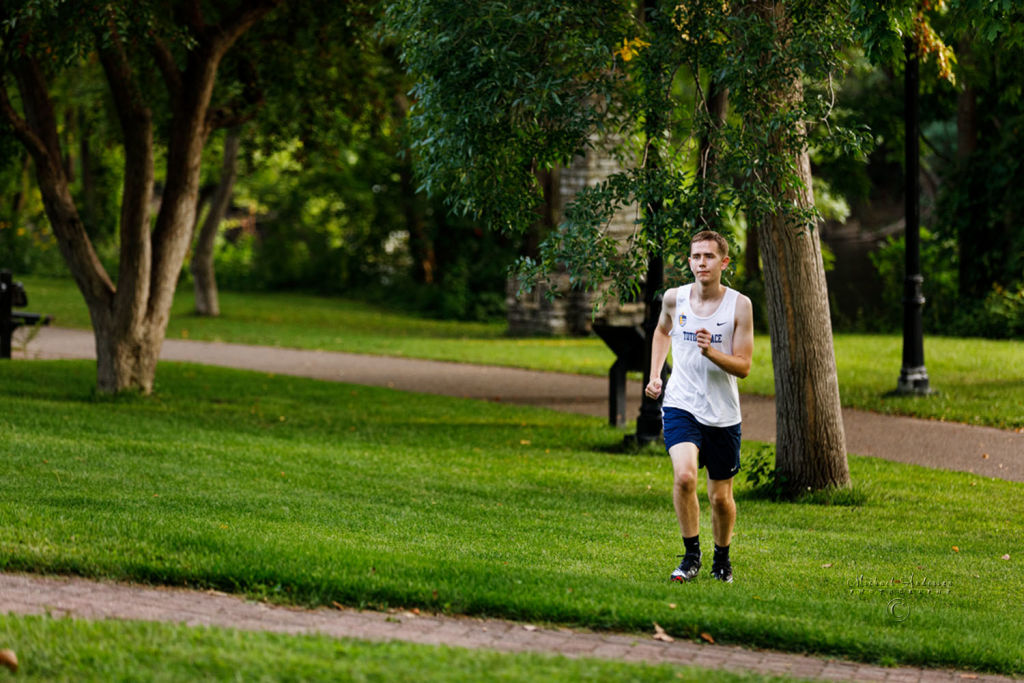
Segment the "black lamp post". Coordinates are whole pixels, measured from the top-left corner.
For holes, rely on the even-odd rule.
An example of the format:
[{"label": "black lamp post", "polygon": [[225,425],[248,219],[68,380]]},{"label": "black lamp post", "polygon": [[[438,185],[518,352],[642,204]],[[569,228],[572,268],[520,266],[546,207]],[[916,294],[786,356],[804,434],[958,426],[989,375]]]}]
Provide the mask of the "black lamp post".
[{"label": "black lamp post", "polygon": [[904,308],[902,366],[896,390],[897,394],[930,394],[929,380],[924,360],[922,314],[922,308],[925,301],[922,291],[923,278],[921,273],[920,250],[919,153],[919,112],[918,108],[919,74],[916,43],[908,38],[905,42],[905,209],[905,274],[903,304]]}]

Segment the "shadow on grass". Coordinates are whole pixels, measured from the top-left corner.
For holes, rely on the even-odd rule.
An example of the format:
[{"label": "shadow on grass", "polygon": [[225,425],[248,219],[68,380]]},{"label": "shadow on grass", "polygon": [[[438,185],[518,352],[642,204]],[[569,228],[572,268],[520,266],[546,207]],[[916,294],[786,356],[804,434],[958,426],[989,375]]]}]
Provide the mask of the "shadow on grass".
[{"label": "shadow on grass", "polygon": [[854,485],[847,487],[831,487],[824,489],[789,492],[774,484],[768,484],[748,489],[738,490],[735,494],[735,500],[756,500],[783,503],[818,505],[826,506],[859,507],[868,503],[872,497],[871,492],[862,486]]},{"label": "shadow on grass", "polygon": [[622,438],[609,442],[603,442],[591,445],[588,449],[589,451],[614,455],[647,456],[665,456],[666,454],[663,444],[660,439],[656,441],[644,444],[636,440],[634,434],[622,432]]}]

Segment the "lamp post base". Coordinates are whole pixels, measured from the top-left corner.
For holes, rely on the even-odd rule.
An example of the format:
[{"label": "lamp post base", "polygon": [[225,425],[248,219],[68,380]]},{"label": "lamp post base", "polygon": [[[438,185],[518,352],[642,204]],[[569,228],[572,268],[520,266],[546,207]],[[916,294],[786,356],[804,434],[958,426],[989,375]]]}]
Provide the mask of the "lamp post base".
[{"label": "lamp post base", "polygon": [[899,395],[929,395],[934,393],[930,387],[928,375],[925,366],[921,366],[908,368],[906,367],[902,368],[896,389],[894,394]]}]

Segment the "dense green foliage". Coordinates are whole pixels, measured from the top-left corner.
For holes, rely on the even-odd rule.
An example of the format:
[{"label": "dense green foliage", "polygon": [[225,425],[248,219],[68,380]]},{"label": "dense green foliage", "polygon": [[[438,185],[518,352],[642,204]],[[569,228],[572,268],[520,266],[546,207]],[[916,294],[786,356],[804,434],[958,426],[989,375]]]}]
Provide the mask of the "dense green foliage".
[{"label": "dense green foliage", "polygon": [[[668,255],[670,278],[683,274],[677,235],[715,217],[715,205],[742,248],[745,215],[771,197],[748,181],[764,172],[743,166],[750,159],[768,159],[737,125],[750,97],[743,74],[771,75],[749,64],[756,50],[736,55],[731,43],[755,47],[766,38],[742,12],[723,13],[723,3],[651,4],[645,18],[624,2],[521,6],[514,12],[502,3],[408,2],[387,3],[391,37],[382,42],[377,23],[383,8],[373,3],[291,3],[265,18],[226,58],[215,95],[216,106],[254,119],[245,127],[239,181],[216,263],[222,286],[237,289],[301,289],[379,297],[382,292],[446,318],[482,319],[502,314],[507,267],[527,249],[520,239],[478,229],[486,222],[535,231],[534,204],[544,199],[536,174],[593,145],[611,144],[629,171],[585,192],[566,214],[567,229],[552,236],[543,260],[521,262],[527,275],[583,254],[590,265],[572,271],[576,283],[616,278],[632,293],[658,240]],[[791,44],[793,61],[809,72],[804,115],[781,111],[769,130],[799,117],[818,124],[810,128],[818,210],[827,216],[822,193],[852,206],[852,218],[869,229],[894,201],[902,167],[902,37],[926,30],[922,97],[926,182],[926,329],[931,332],[1012,337],[1024,333],[1024,239],[1021,224],[1019,105],[1023,85],[1017,69],[1024,43],[1020,9],[1008,1],[955,0],[925,9],[908,0],[895,3],[856,2],[847,17],[835,3],[787,3],[802,37]],[[104,104],[110,98],[97,61],[87,55],[93,37],[77,29],[52,45],[63,67],[50,75],[74,198],[107,271],[116,272],[119,207],[124,161],[117,121]],[[62,274],[66,270],[46,221],[27,155],[0,125],[0,265],[21,273]],[[884,299],[866,311],[837,310],[834,321],[850,330],[893,331],[901,324],[902,259],[896,242],[877,253]],[[134,33],[147,24],[172,45],[189,43],[170,13],[171,2],[119,12],[119,26]],[[600,229],[616,205],[660,206],[660,219],[640,210],[641,232],[624,256]],[[976,144],[960,158],[958,104],[970,98],[976,105]],[[142,88],[161,127],[170,115],[153,64]],[[719,131],[706,108],[712,87],[730,87],[730,118]],[[699,182],[698,154],[702,144],[717,144],[718,181]],[[204,184],[216,181],[221,136],[214,134],[204,159]],[[757,298],[761,280],[741,267],[737,284]],[[857,160],[866,126],[875,145],[866,165]],[[399,68],[398,52],[421,79],[416,83]],[[847,46],[851,29],[867,57]],[[422,189],[412,178],[413,160],[421,168]],[[411,137],[405,135],[406,113],[412,106]],[[942,80],[943,63],[957,84]],[[649,141],[653,124],[665,132]],[[845,71],[844,54],[858,67]],[[20,106],[9,75],[5,83]]]},{"label": "dense green foliage", "polygon": [[[877,68],[855,70],[841,85],[837,101],[841,117],[858,121],[871,129],[877,142],[866,166],[854,166],[840,159],[824,159],[817,170],[850,197],[854,219],[873,230],[902,215],[901,196],[890,188],[902,183],[903,149],[903,39],[914,40],[923,59],[921,105],[923,190],[922,202],[924,292],[928,302],[923,312],[926,332],[1013,339],[1024,334],[1024,232],[1020,229],[1024,200],[1021,191],[1020,103],[1024,85],[1017,65],[1024,54],[1023,15],[1018,3],[1003,1],[952,0],[946,3],[895,2],[857,2],[853,14],[863,47]],[[902,325],[903,241],[895,236],[872,255],[882,282],[882,300],[872,305],[868,315],[855,320],[852,311],[841,312],[838,318],[861,328],[889,331]]]},{"label": "dense green foliage", "polygon": [[[416,608],[648,632],[654,620],[677,637],[709,632],[720,642],[839,654],[862,660],[978,668],[1018,674],[1024,671],[1024,625],[1016,618],[1024,577],[1016,568],[1015,532],[1022,518],[1020,484],[863,458],[850,458],[862,505],[779,504],[756,497],[738,480],[740,519],[732,549],[737,582],[726,587],[706,577],[682,587],[666,581],[680,547],[670,500],[671,468],[660,448],[638,456],[615,453],[622,434],[600,420],[542,410],[170,363],[162,367],[154,398],[95,398],[89,362],[7,363],[0,367],[0,452],[6,494],[0,502],[0,568],[215,588],[288,603]],[[948,592],[903,591],[911,575],[949,588]],[[911,609],[909,619],[894,621],[886,607],[897,596]],[[746,444],[743,456],[749,460],[758,444]]]},{"label": "dense green foliage", "polygon": [[[424,186],[460,211],[506,232],[523,232],[537,220],[535,209],[544,198],[536,175],[596,146],[623,161],[624,170],[579,193],[566,209],[561,225],[541,244],[538,258],[524,257],[517,270],[527,288],[564,266],[574,286],[599,289],[608,284],[623,299],[638,296],[651,257],[665,257],[671,272],[682,272],[690,234],[713,223],[725,232],[720,217],[744,212],[753,220],[769,214],[794,212],[778,190],[800,186],[795,153],[804,148],[805,126],[828,121],[827,81],[839,70],[850,28],[838,2],[788,2],[780,21],[767,21],[751,9],[710,0],[693,3],[650,2],[637,7],[632,3],[474,3],[473,10],[447,0],[408,0],[392,3],[388,11],[389,28],[401,42],[403,61],[417,82],[410,124]],[[817,133],[818,145],[854,153],[863,142],[855,132],[833,125]],[[636,233],[622,244],[605,229],[614,212],[635,206]],[[713,81],[716,89],[728,89],[734,115],[722,123],[712,119],[706,100]],[[774,94],[802,77],[809,85],[799,98],[783,102]],[[712,172],[701,166],[699,140],[713,147],[717,166]],[[791,217],[796,225],[807,225],[814,215],[798,211]]]},{"label": "dense green foliage", "polygon": [[[505,273],[519,245],[448,216],[439,203],[416,193],[402,135],[409,86],[390,45],[379,40],[376,2],[284,4],[246,34],[224,59],[213,96],[212,119],[242,126],[240,176],[216,259],[223,286],[252,289],[310,288],[323,292],[384,290],[443,317],[485,319],[503,313]],[[25,48],[41,59],[58,121],[70,194],[106,271],[116,280],[120,255],[119,217],[125,173],[124,143],[97,54],[97,40],[90,27],[111,25],[132,39],[128,54],[155,125],[156,195],[165,192],[166,130],[173,114],[152,42],[159,39],[180,63],[195,40],[173,2],[149,3],[136,7],[92,6],[86,10],[48,1],[5,4],[15,18],[5,23],[0,42],[4,70]],[[48,224],[27,151],[16,143],[10,127],[0,122],[0,247],[4,266],[19,273],[64,274],[67,270]],[[213,132],[204,153],[199,212],[219,175],[222,133]],[[24,109],[11,72],[5,71],[1,84],[17,112]],[[215,3],[201,13],[208,23],[231,13],[233,3]]]}]

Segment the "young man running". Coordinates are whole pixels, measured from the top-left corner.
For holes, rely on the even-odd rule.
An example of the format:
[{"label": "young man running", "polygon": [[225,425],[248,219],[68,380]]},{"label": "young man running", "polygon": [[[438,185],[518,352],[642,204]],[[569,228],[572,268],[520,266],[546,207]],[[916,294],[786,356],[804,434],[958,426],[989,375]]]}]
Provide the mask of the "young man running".
[{"label": "young man running", "polygon": [[645,390],[647,395],[655,399],[662,394],[661,371],[671,345],[674,365],[667,384],[663,406],[664,441],[674,469],[673,500],[685,548],[682,561],[670,580],[686,582],[695,579],[701,567],[697,474],[700,467],[707,468],[713,538],[715,545],[711,576],[726,583],[733,580],[729,549],[736,513],[731,483],[740,466],[741,417],[737,379],[746,377],[750,371],[754,340],[752,306],[749,298],[721,283],[722,273],[729,264],[728,245],[722,235],[708,230],[692,236],[689,263],[696,282],[666,291],[652,347],[650,381]]}]

